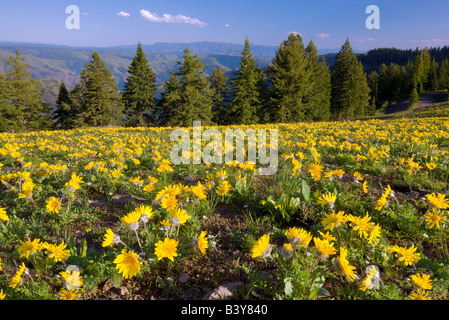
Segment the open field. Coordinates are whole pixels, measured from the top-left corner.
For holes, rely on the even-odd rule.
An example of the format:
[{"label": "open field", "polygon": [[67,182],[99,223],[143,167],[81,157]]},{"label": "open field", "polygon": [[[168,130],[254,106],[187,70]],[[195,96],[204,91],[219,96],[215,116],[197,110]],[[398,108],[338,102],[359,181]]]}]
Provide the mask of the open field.
[{"label": "open field", "polygon": [[448,220],[449,196],[449,105],[441,104],[436,107],[422,109],[398,119],[268,125],[254,128],[279,129],[279,166],[276,174],[271,176],[257,175],[257,166],[249,164],[217,165],[174,165],[170,160],[172,128],[96,128],[65,131],[0,134],[0,294],[6,299],[57,299],[61,298],[98,299],[189,299],[214,298],[213,290],[223,285],[234,290],[222,290],[222,298],[233,291],[232,299],[340,299],[383,300],[419,298],[447,300],[449,283]]}]

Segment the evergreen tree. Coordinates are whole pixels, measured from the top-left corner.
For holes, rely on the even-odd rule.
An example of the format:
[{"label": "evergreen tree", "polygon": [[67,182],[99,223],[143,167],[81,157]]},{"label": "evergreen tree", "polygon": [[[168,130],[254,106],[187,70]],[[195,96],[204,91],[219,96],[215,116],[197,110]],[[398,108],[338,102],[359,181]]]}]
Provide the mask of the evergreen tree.
[{"label": "evergreen tree", "polygon": [[213,93],[212,97],[213,105],[212,109],[213,119],[212,117],[213,122],[222,125],[226,125],[229,121],[229,116],[227,106],[229,105],[227,104],[229,97],[228,78],[224,76],[223,69],[214,67],[211,73],[208,78],[210,82],[213,89]]},{"label": "evergreen tree", "polygon": [[409,99],[409,101],[411,104],[418,103],[419,101],[419,96],[417,88],[416,87],[412,89]]},{"label": "evergreen tree", "polygon": [[41,92],[38,88],[39,82],[32,77],[28,69],[29,65],[25,63],[25,57],[21,56],[17,49],[14,56],[10,56],[7,61],[8,70],[5,73],[1,82],[2,90],[0,101],[0,131],[13,130],[17,131],[46,129],[46,107],[40,102]]},{"label": "evergreen tree", "polygon": [[266,69],[271,83],[271,93],[269,102],[271,113],[271,121],[283,123],[288,122],[296,122],[304,120],[309,107],[305,105],[305,99],[309,96],[313,86],[312,78],[314,70],[309,67],[309,59],[306,55],[305,49],[300,35],[291,33],[286,41],[283,41],[274,58],[271,66]]},{"label": "evergreen tree", "polygon": [[416,57],[413,66],[413,80],[418,93],[420,93],[428,89],[428,81],[430,70],[431,64],[430,55],[426,48],[425,49],[420,51],[420,53]]},{"label": "evergreen tree", "polygon": [[317,49],[312,40],[311,39],[306,49],[306,54],[308,58],[308,69],[311,71],[312,75],[311,79],[312,85],[310,92],[305,97],[305,105],[307,106],[305,116],[305,120],[322,121],[326,121],[330,119],[330,109],[331,87],[331,77],[329,68],[324,57],[320,60]]},{"label": "evergreen tree", "polygon": [[92,60],[87,63],[80,76],[80,82],[70,94],[70,98],[72,102],[72,108],[74,113],[76,126],[94,126],[117,125],[121,119],[123,107],[115,81],[110,71],[102,61],[98,53],[94,52],[92,56]]},{"label": "evergreen tree", "polygon": [[178,72],[172,72],[169,81],[164,82],[164,91],[158,105],[159,117],[159,124],[167,126],[172,126],[189,127],[193,125],[193,121],[201,121],[203,125],[212,125],[212,97],[213,91],[208,80],[204,75],[204,70],[205,64],[196,56],[190,55],[189,49],[185,49],[182,63],[178,60]]},{"label": "evergreen tree", "polygon": [[63,81],[61,82],[54,112],[53,113],[54,128],[59,129],[70,129],[71,127],[69,123],[71,122],[71,100],[69,95],[69,91],[66,87]]},{"label": "evergreen tree", "polygon": [[255,64],[255,60],[252,54],[249,41],[247,36],[244,47],[241,53],[240,69],[235,73],[236,77],[231,80],[232,88],[231,87],[232,99],[229,106],[231,124],[244,124],[246,125],[258,123],[259,119],[258,114],[263,105],[262,106],[261,86],[263,75],[262,70]]},{"label": "evergreen tree", "polygon": [[332,92],[331,108],[332,118],[339,120],[355,117],[364,116],[369,106],[370,99],[369,95],[370,91],[362,65],[354,54],[348,38],[337,55],[334,64],[334,69],[331,76]]},{"label": "evergreen tree", "polygon": [[156,82],[156,77],[150,66],[148,61],[144,54],[141,43],[138,43],[137,51],[128,70],[128,75],[124,86],[124,90],[122,94],[122,100],[124,104],[125,111],[128,117],[127,126],[144,126],[149,123],[154,124],[155,119],[154,110],[154,106],[156,102],[156,91],[157,87]]},{"label": "evergreen tree", "polygon": [[435,61],[435,59],[433,59],[431,65],[428,78],[427,89],[432,92],[438,90],[439,86],[438,80],[439,66],[438,62]]},{"label": "evergreen tree", "polygon": [[444,59],[441,63],[439,70],[438,81],[440,91],[441,90],[449,90],[449,61],[448,59]]}]

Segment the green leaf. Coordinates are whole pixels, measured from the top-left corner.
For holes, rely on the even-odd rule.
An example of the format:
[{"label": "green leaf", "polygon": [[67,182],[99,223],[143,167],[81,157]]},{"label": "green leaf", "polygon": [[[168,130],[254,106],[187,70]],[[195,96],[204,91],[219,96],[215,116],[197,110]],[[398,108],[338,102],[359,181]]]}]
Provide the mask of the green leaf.
[{"label": "green leaf", "polygon": [[310,189],[306,182],[303,180],[302,179],[301,188],[301,194],[303,198],[304,201],[309,201],[310,199]]}]

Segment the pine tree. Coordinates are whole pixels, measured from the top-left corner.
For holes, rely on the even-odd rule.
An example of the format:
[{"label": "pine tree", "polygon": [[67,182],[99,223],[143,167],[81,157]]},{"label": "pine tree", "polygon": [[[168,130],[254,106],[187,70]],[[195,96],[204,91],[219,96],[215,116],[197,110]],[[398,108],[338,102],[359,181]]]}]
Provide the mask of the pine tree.
[{"label": "pine tree", "polygon": [[274,58],[267,72],[269,76],[271,84],[270,106],[271,112],[271,118],[273,122],[297,122],[306,119],[306,113],[310,110],[306,110],[305,99],[312,90],[312,85],[313,70],[308,67],[309,62],[305,52],[305,49],[300,35],[291,33],[286,41],[283,41]]},{"label": "pine tree", "polygon": [[15,56],[10,56],[7,61],[8,70],[5,72],[2,83],[3,88],[1,96],[0,111],[1,130],[13,130],[17,131],[46,129],[45,125],[46,109],[44,105],[40,102],[41,92],[38,88],[38,81],[32,77],[28,69],[29,65],[25,63],[25,57],[21,56],[20,52],[16,49]]},{"label": "pine tree", "polygon": [[54,112],[53,113],[54,128],[59,129],[69,129],[72,127],[68,124],[71,122],[71,115],[70,111],[71,105],[71,100],[69,95],[69,91],[65,85],[65,84],[62,80],[61,82]]},{"label": "pine tree", "polygon": [[355,117],[364,116],[369,107],[369,103],[370,99],[369,95],[370,91],[362,65],[354,54],[348,38],[337,55],[334,64],[334,69],[331,76],[332,92],[331,108],[332,118],[339,120],[346,119]]},{"label": "pine tree", "polygon": [[439,71],[438,81],[440,90],[449,90],[449,61],[448,59],[444,59],[441,63]]},{"label": "pine tree", "polygon": [[201,121],[203,125],[212,125],[212,97],[213,91],[208,80],[204,75],[204,70],[205,64],[196,56],[190,55],[189,49],[185,49],[182,63],[178,60],[178,72],[172,72],[169,81],[164,82],[164,91],[158,105],[159,117],[159,124],[167,126],[172,126],[189,127],[193,125],[193,121]]},{"label": "pine tree", "polygon": [[156,101],[156,91],[157,87],[156,82],[156,76],[151,68],[147,59],[144,54],[141,43],[138,43],[137,51],[128,70],[128,75],[124,86],[124,90],[122,94],[122,100],[124,104],[125,111],[128,117],[127,126],[144,126],[148,124],[154,124],[155,119],[154,108]]},{"label": "pine tree", "polygon": [[227,106],[228,106],[229,92],[228,83],[228,78],[224,76],[224,72],[223,69],[214,67],[211,73],[208,78],[214,91],[212,97],[213,105],[212,109],[213,119],[212,117],[213,122],[222,125],[226,125],[229,121],[229,116]]},{"label": "pine tree", "polygon": [[308,68],[312,73],[311,81],[312,83],[312,88],[305,98],[305,103],[308,108],[306,108],[305,118],[306,120],[321,121],[326,121],[330,119],[330,109],[331,87],[331,77],[329,68],[324,57],[320,60],[317,49],[312,40],[311,39],[306,49],[306,54],[308,58]]},{"label": "pine tree", "polygon": [[255,59],[251,52],[250,43],[247,36],[245,42],[244,49],[242,50],[240,58],[240,69],[235,73],[236,77],[231,80],[231,85],[232,99],[229,106],[230,116],[230,124],[244,124],[246,125],[258,123],[259,119],[258,114],[262,107],[261,86],[263,75],[262,71],[255,63]]},{"label": "pine tree", "polygon": [[428,88],[428,79],[430,71],[431,64],[430,55],[427,49],[419,51],[421,52],[416,56],[413,66],[413,74],[414,84],[419,94]]},{"label": "pine tree", "polygon": [[72,102],[72,107],[75,117],[75,126],[96,126],[115,125],[120,123],[123,107],[115,81],[110,71],[101,60],[98,53],[94,52],[92,56],[92,60],[87,63],[80,76],[80,82],[70,94],[70,98]]}]

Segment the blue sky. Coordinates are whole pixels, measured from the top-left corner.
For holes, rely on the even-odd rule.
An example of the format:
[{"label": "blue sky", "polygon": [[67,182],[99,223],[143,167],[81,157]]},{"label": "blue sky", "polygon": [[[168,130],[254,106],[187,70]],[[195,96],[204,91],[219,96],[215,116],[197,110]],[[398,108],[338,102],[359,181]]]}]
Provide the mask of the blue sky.
[{"label": "blue sky", "polygon": [[[118,0],[20,0],[8,1],[2,0],[0,4],[0,41],[24,42],[102,47],[119,45],[148,44],[159,42],[184,42],[209,41],[243,43],[247,35],[253,44],[278,46],[293,31],[301,34],[305,42],[313,40],[319,49],[340,48],[348,36],[354,49],[365,50],[381,47],[414,48],[449,45],[449,1],[445,0],[369,0],[311,0],[307,1],[295,0],[166,0],[162,1]],[[66,29],[66,8],[69,4],[78,6],[81,12],[79,29]],[[365,12],[368,5],[377,5],[380,10],[380,29],[368,30],[364,23],[369,15]]]}]

